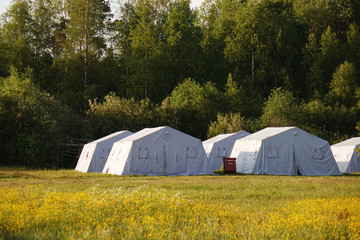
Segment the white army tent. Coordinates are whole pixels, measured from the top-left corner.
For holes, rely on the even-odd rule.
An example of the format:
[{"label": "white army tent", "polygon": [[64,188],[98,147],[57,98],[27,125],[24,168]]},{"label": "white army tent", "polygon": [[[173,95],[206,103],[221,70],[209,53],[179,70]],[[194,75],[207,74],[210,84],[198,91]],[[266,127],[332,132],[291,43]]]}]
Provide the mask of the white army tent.
[{"label": "white army tent", "polygon": [[238,132],[226,134],[221,134],[207,140],[203,142],[203,145],[209,161],[208,168],[211,171],[219,170],[223,165],[223,157],[229,157],[232,150],[234,144],[236,140],[240,139],[248,135],[250,135],[251,134],[243,130]]},{"label": "white army tent", "polygon": [[115,143],[113,147],[103,171],[105,173],[120,175],[127,175],[131,174],[140,175],[191,175],[208,174],[206,165],[207,163],[207,158],[201,141],[198,139],[169,127],[163,126],[164,127],[146,128],[134,134]]},{"label": "white army tent", "polygon": [[359,147],[360,143],[360,137],[355,137],[333,145],[332,144],[331,148],[338,166],[341,172],[344,173],[356,172],[360,172],[360,156],[358,156],[359,152],[358,153],[355,149]]},{"label": "white army tent", "polygon": [[269,127],[250,135],[236,141],[230,157],[236,157],[236,171],[241,173],[254,174],[295,175],[299,173],[303,175],[339,175],[341,174],[334,159],[328,142],[296,127]]},{"label": "white army tent", "polygon": [[121,131],[111,134],[99,139],[86,144],[85,144],[83,148],[75,169],[76,171],[85,172],[102,172],[108,156],[114,143],[115,142],[124,138],[132,134],[132,132],[125,130],[126,131]]}]

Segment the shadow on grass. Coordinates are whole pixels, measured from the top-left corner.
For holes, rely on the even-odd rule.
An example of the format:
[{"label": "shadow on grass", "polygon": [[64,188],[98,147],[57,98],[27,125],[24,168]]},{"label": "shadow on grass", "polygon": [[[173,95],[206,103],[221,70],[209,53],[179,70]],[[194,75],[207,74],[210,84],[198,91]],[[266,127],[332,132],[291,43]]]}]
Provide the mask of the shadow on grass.
[{"label": "shadow on grass", "polygon": [[354,172],[352,173],[345,173],[342,175],[347,176],[355,176],[360,177],[360,172]]}]

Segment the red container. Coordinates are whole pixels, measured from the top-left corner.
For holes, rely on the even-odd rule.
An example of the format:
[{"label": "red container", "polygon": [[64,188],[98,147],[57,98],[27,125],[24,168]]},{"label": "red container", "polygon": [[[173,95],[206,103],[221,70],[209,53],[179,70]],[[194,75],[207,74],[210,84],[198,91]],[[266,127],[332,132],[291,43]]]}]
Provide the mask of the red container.
[{"label": "red container", "polygon": [[223,159],[224,169],[224,174],[229,173],[236,173],[236,158],[228,158],[224,157]]}]

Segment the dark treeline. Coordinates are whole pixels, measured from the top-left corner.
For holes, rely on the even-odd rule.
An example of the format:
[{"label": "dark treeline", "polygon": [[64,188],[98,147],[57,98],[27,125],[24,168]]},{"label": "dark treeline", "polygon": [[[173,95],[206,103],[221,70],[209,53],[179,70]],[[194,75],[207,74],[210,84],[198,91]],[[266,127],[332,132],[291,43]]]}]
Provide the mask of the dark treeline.
[{"label": "dark treeline", "polygon": [[14,0],[10,8],[1,16],[0,27],[0,165],[23,165],[35,167],[53,167],[58,145],[74,138],[94,139],[122,129],[136,131],[149,126],[167,125],[202,139],[222,133],[238,131],[242,129],[253,132],[268,126],[297,126],[333,143],[358,134],[360,124],[360,0],[206,0],[199,9],[191,9],[189,0],[139,0],[119,1],[112,5],[106,0]]}]

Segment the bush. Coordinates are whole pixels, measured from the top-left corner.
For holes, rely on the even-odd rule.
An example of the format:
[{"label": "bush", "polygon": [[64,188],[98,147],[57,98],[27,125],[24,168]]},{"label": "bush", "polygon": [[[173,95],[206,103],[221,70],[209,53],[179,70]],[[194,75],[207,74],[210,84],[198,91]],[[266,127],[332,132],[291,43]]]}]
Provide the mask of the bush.
[{"label": "bush", "polygon": [[297,126],[297,120],[299,117],[299,108],[294,97],[292,93],[281,88],[275,88],[271,93],[267,100],[264,104],[264,108],[263,115],[260,117],[263,127],[276,127],[293,126]]},{"label": "bush", "polygon": [[203,139],[206,137],[206,132],[210,121],[215,120],[217,113],[223,111],[225,108],[226,102],[223,93],[216,88],[215,84],[208,82],[203,85],[199,84],[195,80],[188,78],[182,83],[175,87],[170,96],[166,98],[158,109],[158,113],[160,114],[160,118],[170,126],[196,137]]},{"label": "bush", "polygon": [[330,90],[328,95],[329,99],[335,103],[343,105],[350,107],[354,106],[356,102],[356,91],[359,87],[357,80],[357,76],[355,66],[347,61],[340,65],[334,73],[332,81],[330,83]]},{"label": "bush", "polygon": [[301,110],[302,120],[299,125],[305,130],[313,134],[326,139],[331,142],[335,142],[340,139],[342,139],[346,136],[351,136],[355,135],[356,122],[360,115],[360,111],[356,108],[348,108],[343,105],[328,106],[319,100],[315,100],[308,103],[303,103],[300,108]]},{"label": "bush", "polygon": [[123,130],[138,131],[146,127],[150,127],[155,125],[155,113],[154,108],[149,99],[144,99],[140,101],[137,101],[132,98],[128,99],[121,98],[112,93],[105,96],[104,102],[98,104],[97,100],[89,101],[90,108],[87,114],[89,119],[93,134],[95,138],[101,137],[117,131]]},{"label": "bush", "polygon": [[1,129],[0,133],[1,155],[1,160],[0,165],[19,165],[33,167],[54,167],[57,154],[57,145],[61,142],[73,135],[79,132],[81,122],[71,110],[64,106],[47,93],[40,91],[38,87],[33,83],[32,78],[31,69],[29,69],[23,74],[19,74],[15,68],[11,68],[9,77],[0,79],[0,87],[2,91],[0,93],[0,121]]},{"label": "bush", "polygon": [[209,138],[211,138],[220,134],[223,134],[237,132],[243,130],[245,130],[249,132],[254,132],[260,129],[259,122],[260,121],[253,121],[249,119],[246,119],[243,117],[238,113],[231,113],[227,114],[218,114],[217,116],[217,120],[215,121],[210,123],[207,136]]}]

